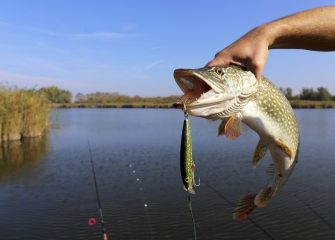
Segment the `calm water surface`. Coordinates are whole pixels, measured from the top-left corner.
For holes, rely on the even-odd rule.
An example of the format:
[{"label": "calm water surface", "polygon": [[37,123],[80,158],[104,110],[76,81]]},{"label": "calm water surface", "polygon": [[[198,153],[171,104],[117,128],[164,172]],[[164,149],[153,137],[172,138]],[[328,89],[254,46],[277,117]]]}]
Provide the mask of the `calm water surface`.
[{"label": "calm water surface", "polygon": [[[91,143],[105,219],[111,239],[193,239],[193,228],[187,202],[187,194],[183,189],[179,173],[179,150],[183,113],[176,110],[136,109],[71,109],[67,110],[56,110],[52,116],[53,126],[46,137],[2,146],[0,150],[0,240],[27,239],[35,240],[44,239],[100,239],[100,227],[87,225],[88,218],[98,216],[96,198],[89,161],[88,138]],[[198,118],[190,118],[193,137],[194,159],[197,166],[196,173],[201,179],[201,186],[196,189],[197,194],[191,197],[197,228],[198,239],[207,239],[335,239],[335,140],[335,110],[296,110],[301,132],[300,158],[295,170],[286,185],[267,208],[257,209],[250,219],[242,222],[234,222],[231,215],[233,207],[241,195],[257,192],[270,180],[265,171],[271,159],[268,154],[259,168],[252,170],[251,158],[258,139],[257,135],[245,127],[240,138],[232,143],[223,137],[216,137],[219,122],[213,122]]]}]

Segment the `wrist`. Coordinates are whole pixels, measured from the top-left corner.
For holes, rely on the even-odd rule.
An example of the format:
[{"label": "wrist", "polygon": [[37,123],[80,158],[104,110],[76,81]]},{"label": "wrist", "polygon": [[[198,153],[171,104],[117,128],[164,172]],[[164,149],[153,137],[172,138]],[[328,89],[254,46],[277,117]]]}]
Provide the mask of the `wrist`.
[{"label": "wrist", "polygon": [[265,41],[268,47],[268,49],[280,48],[280,40],[282,37],[285,31],[285,25],[281,24],[279,24],[276,22],[271,22],[258,26],[260,27],[255,28],[256,33],[258,37],[264,41]]}]

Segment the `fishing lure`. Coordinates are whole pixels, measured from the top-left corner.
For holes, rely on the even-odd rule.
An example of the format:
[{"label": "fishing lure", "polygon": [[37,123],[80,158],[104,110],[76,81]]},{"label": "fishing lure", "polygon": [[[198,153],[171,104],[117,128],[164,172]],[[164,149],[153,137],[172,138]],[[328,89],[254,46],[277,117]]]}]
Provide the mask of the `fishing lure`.
[{"label": "fishing lure", "polygon": [[200,178],[199,180],[199,184],[196,184],[194,178],[195,174],[194,176],[195,165],[193,161],[192,154],[192,140],[189,120],[188,115],[185,104],[184,105],[184,118],[182,134],[181,142],[180,155],[180,163],[181,175],[184,186],[186,191],[190,193],[195,194],[195,192],[193,188],[195,186],[200,186]]}]

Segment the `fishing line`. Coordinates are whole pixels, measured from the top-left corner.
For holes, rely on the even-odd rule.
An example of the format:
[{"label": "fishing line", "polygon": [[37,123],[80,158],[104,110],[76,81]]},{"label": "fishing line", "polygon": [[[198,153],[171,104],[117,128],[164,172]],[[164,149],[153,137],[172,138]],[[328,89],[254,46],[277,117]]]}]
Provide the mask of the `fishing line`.
[{"label": "fishing line", "polygon": [[196,225],[193,213],[192,205],[191,196],[189,193],[188,198],[188,204],[190,212],[190,213],[192,220],[193,224],[194,240],[198,239],[197,238]]},{"label": "fishing line", "polygon": [[[304,201],[299,197],[295,194],[290,194],[289,192],[289,195],[293,196],[307,208],[318,218],[328,226],[334,231],[335,231],[335,227],[329,223],[326,219],[319,214],[311,205]],[[205,183],[206,185],[213,190],[216,194],[227,202],[231,205],[234,206],[227,198],[213,187],[206,182]],[[271,235],[263,229],[250,217],[247,219],[252,222],[267,235],[271,238],[273,239]],[[306,185],[300,181],[300,184],[307,186]],[[310,187],[311,186],[307,187],[310,188]]]},{"label": "fishing line", "polygon": [[[192,206],[191,196],[189,192],[188,197],[188,205],[190,213],[192,220],[193,226],[194,240],[198,239],[197,238],[196,225],[194,216]],[[189,116],[187,111],[185,102],[182,99],[183,105],[184,117],[183,134],[184,134],[184,130],[186,121],[187,121]],[[193,185],[196,186],[200,186],[200,178],[198,184],[195,183],[194,168],[193,171],[193,179],[192,177]],[[193,169],[195,166],[193,162],[193,159],[192,159],[191,160],[193,165]],[[183,141],[184,135],[182,137],[182,141]],[[189,127],[187,127],[185,128],[189,129]],[[192,148],[192,146],[190,147]],[[192,149],[190,150],[192,151]],[[192,155],[191,157],[192,158]]]},{"label": "fishing line", "polygon": [[299,201],[306,207],[311,211],[320,219],[334,231],[335,231],[335,228],[324,218],[317,212],[307,203],[298,197],[297,195],[293,194],[294,197]]},{"label": "fishing line", "polygon": [[149,214],[147,209],[149,206],[147,203],[145,196],[144,188],[141,185],[142,180],[143,182],[143,178],[139,178],[136,173],[138,173],[135,169],[134,164],[129,164],[129,166],[132,170],[133,168],[132,172],[136,178],[136,182],[138,183],[140,187],[139,189],[140,193],[140,197],[141,197],[143,204],[144,202],[144,207],[146,208],[145,212],[147,228],[149,229],[150,233],[150,239],[154,239],[154,235],[153,230],[151,218]]},{"label": "fishing line", "polygon": [[[231,207],[234,207],[234,204],[230,201],[221,193],[212,186],[206,181],[204,183],[203,179],[202,182],[206,185],[221,198],[225,200]],[[251,222],[260,230],[270,239],[274,240],[275,238],[268,232],[263,228],[256,222],[250,217],[246,218]]]},{"label": "fishing line", "polygon": [[100,219],[101,229],[103,236],[103,240],[108,240],[106,228],[105,230],[105,223],[103,217],[102,209],[101,204],[100,197],[99,193],[98,188],[96,177],[95,169],[93,161],[93,156],[91,148],[90,142],[88,139],[88,145],[90,157],[90,161],[92,170],[94,183],[96,192],[96,197],[98,205],[98,207],[100,215]]},{"label": "fishing line", "polygon": [[[323,217],[309,204],[303,200],[295,194],[289,194],[298,200],[300,202],[307,208],[318,218],[334,231],[335,231],[335,227],[332,225]],[[303,185],[309,189],[311,188],[311,186],[307,186],[306,184],[302,182],[297,179],[301,186],[302,185]],[[295,164],[299,163],[298,162],[298,157],[297,159]]]},{"label": "fishing line", "polygon": [[[323,222],[328,226],[334,231],[335,231],[335,227],[332,225],[323,217],[309,204],[303,200],[295,194],[289,194],[294,197],[300,202],[307,208],[316,216]],[[304,183],[300,181],[300,182],[301,185],[305,185],[307,187]],[[308,188],[311,188],[311,186],[308,186]]]}]

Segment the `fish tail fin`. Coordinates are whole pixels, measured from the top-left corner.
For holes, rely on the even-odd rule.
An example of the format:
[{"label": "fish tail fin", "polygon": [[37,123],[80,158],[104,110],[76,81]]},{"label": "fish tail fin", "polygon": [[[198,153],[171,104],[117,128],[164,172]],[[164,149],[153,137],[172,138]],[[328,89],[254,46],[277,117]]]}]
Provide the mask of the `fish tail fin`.
[{"label": "fish tail fin", "polygon": [[256,195],[255,200],[255,205],[258,207],[262,208],[267,206],[270,202],[276,193],[276,188],[272,186],[269,186],[264,188]]},{"label": "fish tail fin", "polygon": [[233,212],[233,219],[239,221],[247,219],[248,217],[255,208],[257,207],[254,202],[255,202],[255,200],[256,194],[250,194],[240,198],[238,205],[235,208]]}]

